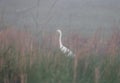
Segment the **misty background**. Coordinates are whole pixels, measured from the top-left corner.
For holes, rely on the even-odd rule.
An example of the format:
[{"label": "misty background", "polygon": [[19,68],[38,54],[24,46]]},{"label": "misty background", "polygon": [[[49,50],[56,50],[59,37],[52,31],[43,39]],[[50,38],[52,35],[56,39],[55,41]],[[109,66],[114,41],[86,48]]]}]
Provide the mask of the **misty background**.
[{"label": "misty background", "polygon": [[[0,0],[0,83],[120,83],[120,0]],[[61,29],[63,33],[63,36],[56,32],[57,29]],[[61,42],[63,43],[63,46],[60,46]],[[71,54],[70,56],[67,54]],[[73,54],[70,53],[73,52]]]},{"label": "misty background", "polygon": [[15,26],[18,28],[26,28],[36,33],[38,33],[42,30],[54,31],[59,28],[63,30],[64,31],[74,31],[82,33],[80,34],[88,35],[93,34],[94,31],[96,31],[96,29],[102,27],[104,32],[106,33],[110,31],[111,27],[120,25],[120,0],[0,0],[0,18],[3,20],[0,20],[1,21],[6,25]]}]

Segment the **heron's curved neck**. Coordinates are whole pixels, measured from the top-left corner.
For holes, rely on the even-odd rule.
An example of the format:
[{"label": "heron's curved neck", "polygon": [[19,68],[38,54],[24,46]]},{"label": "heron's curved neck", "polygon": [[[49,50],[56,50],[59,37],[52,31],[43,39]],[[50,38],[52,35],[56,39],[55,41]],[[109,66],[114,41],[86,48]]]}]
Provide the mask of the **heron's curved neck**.
[{"label": "heron's curved neck", "polygon": [[59,39],[60,49],[63,45],[62,42],[61,38],[62,40],[62,32],[60,32],[59,35]]}]

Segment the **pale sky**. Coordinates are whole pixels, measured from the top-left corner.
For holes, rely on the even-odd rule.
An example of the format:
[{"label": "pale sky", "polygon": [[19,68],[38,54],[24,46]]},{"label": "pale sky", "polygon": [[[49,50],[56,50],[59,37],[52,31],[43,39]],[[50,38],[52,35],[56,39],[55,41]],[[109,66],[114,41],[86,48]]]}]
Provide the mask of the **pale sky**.
[{"label": "pale sky", "polygon": [[[56,29],[56,27],[78,29],[85,31],[85,30],[92,31],[97,28],[102,27],[103,27],[106,29],[108,29],[115,24],[119,25],[120,23],[120,0],[40,0],[39,8],[37,8],[37,0],[0,0],[0,15],[3,11],[4,13],[4,20],[6,24],[15,25],[19,27],[23,27],[24,25],[32,27],[36,27],[35,21],[37,21],[39,25],[39,27],[43,27],[47,29]],[[27,9],[29,10],[26,10]]]}]

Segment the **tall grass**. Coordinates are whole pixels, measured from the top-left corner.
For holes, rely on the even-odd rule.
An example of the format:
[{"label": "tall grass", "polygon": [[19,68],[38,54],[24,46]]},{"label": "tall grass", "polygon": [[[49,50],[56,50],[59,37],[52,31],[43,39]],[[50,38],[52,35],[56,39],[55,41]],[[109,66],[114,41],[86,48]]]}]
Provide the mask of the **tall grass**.
[{"label": "tall grass", "polygon": [[73,40],[66,40],[68,43],[69,48],[74,48],[73,52],[77,55],[74,57],[68,57],[63,54],[59,49],[57,41],[57,37],[47,34],[48,35],[43,34],[40,46],[36,41],[36,40],[30,33],[20,30],[18,30],[14,28],[8,28],[6,29],[1,31],[0,34],[0,83],[119,83],[120,81],[120,64],[119,66],[120,61],[120,57],[119,53],[120,47],[120,32],[119,28],[114,28],[113,32],[109,39],[104,41],[100,39],[100,35],[101,31],[99,29],[93,36],[93,37],[85,39],[78,34],[71,34],[68,38]]}]

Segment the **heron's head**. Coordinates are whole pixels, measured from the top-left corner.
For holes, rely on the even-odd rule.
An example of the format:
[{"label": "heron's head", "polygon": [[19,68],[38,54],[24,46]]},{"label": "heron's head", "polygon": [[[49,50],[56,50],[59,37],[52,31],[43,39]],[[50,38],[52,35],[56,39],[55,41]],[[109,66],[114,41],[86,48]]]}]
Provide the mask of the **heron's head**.
[{"label": "heron's head", "polygon": [[61,30],[59,29],[56,31],[59,33],[61,33]]}]

